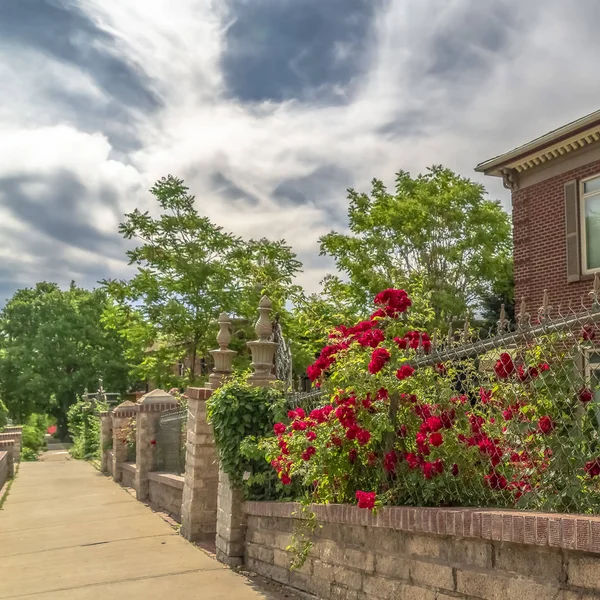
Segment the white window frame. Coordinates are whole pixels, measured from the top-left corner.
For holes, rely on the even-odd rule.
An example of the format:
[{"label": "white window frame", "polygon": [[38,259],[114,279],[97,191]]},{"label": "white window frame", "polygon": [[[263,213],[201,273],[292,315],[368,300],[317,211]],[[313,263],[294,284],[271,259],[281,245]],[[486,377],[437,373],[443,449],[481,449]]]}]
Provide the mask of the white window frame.
[{"label": "white window frame", "polygon": [[579,187],[580,191],[579,198],[579,219],[580,241],[581,271],[583,275],[593,274],[600,271],[600,266],[595,268],[589,269],[587,267],[587,233],[585,219],[585,202],[587,197],[600,196],[600,190],[586,194],[584,191],[586,182],[596,179],[600,179],[600,173],[580,180]]}]

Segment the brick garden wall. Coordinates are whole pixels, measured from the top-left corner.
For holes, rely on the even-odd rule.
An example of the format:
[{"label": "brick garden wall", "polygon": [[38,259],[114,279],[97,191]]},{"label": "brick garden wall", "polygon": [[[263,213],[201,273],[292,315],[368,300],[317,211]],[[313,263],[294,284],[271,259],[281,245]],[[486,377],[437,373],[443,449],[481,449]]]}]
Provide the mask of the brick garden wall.
[{"label": "brick garden wall", "polygon": [[246,539],[246,566],[263,576],[326,600],[400,599],[405,600],[591,600],[600,596],[600,519],[560,515],[547,516],[534,513],[464,509],[445,510],[431,509],[385,508],[375,516],[364,510],[349,506],[316,506],[319,525],[313,536],[314,545],[304,566],[298,571],[289,570],[290,556],[286,551],[298,520],[291,514],[300,507],[290,503],[266,503],[252,502],[246,504],[248,523]]},{"label": "brick garden wall", "polygon": [[551,303],[555,308],[559,305],[566,307],[571,300],[578,307],[581,296],[588,293],[592,288],[589,275],[578,282],[568,283],[567,279],[564,184],[575,179],[580,180],[600,173],[600,161],[596,161],[523,188],[512,193],[512,213],[514,234],[514,255],[515,295],[518,307],[520,298],[525,295],[530,313],[541,306],[544,288],[548,289]]},{"label": "brick garden wall", "polygon": [[168,512],[177,522],[181,523],[181,517],[182,499],[184,482],[183,477],[170,474],[152,472],[148,474],[149,484],[149,499],[152,504]]}]

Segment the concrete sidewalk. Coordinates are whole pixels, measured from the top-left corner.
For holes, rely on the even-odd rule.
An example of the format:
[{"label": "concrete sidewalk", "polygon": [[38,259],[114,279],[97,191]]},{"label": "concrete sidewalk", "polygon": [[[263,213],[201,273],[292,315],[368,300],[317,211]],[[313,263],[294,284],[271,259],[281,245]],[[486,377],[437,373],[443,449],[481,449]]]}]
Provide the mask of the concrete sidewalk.
[{"label": "concrete sidewalk", "polygon": [[205,553],[187,542],[156,514],[130,496],[128,492],[95,470],[86,462],[72,460],[64,450],[46,452],[41,462],[23,463],[0,515],[0,599],[43,600],[105,600],[109,598],[145,599],[260,600],[276,600],[279,596],[257,589],[253,583],[223,566]]}]

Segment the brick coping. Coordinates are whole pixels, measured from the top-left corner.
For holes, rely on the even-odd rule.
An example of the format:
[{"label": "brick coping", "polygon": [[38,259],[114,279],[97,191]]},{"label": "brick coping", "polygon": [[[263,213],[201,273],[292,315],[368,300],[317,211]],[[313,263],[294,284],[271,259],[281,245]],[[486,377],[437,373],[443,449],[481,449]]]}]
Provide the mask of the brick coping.
[{"label": "brick coping", "polygon": [[184,484],[184,477],[172,473],[156,472],[149,472],[148,475],[148,479],[157,482],[174,488],[183,490]]},{"label": "brick coping", "polygon": [[137,473],[137,468],[135,463],[123,463],[122,462],[121,467],[123,471],[127,471],[133,473]]},{"label": "brick coping", "polygon": [[[310,505],[319,522],[383,528],[409,532],[482,539],[576,550],[600,554],[600,517],[492,509],[460,508],[385,507],[374,513],[354,505]],[[248,515],[281,518],[300,518],[301,503],[255,502],[245,502],[245,511]]]}]

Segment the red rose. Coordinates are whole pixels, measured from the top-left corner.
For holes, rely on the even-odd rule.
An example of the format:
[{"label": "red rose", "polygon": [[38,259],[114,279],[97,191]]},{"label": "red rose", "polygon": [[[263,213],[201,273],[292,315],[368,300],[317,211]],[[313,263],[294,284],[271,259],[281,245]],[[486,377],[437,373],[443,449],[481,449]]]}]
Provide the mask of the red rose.
[{"label": "red rose", "polygon": [[396,377],[400,380],[403,380],[408,378],[412,376],[415,370],[414,368],[409,365],[404,365],[399,369],[398,369],[396,373]]},{"label": "red rose", "polygon": [[587,325],[582,328],[580,335],[581,337],[584,341],[591,341],[595,339],[595,333],[594,326],[592,325]]},{"label": "red rose", "polygon": [[306,434],[306,438],[310,441],[314,441],[317,437],[317,434],[313,431],[308,431]]},{"label": "red rose", "polygon": [[285,424],[281,423],[276,423],[274,426],[274,433],[279,435],[285,433],[286,429],[286,428]]},{"label": "red rose", "polygon": [[386,454],[385,453],[383,464],[384,470],[390,474],[395,472],[397,462],[398,458],[395,451],[392,451]]},{"label": "red rose", "polygon": [[584,388],[579,391],[579,400],[584,403],[590,402],[593,398],[594,394],[592,390],[588,388]]},{"label": "red rose", "polygon": [[543,362],[538,365],[539,370],[543,372],[547,371],[550,369],[550,365],[546,362]]},{"label": "red rose", "polygon": [[371,356],[371,360],[368,366],[368,369],[371,374],[375,374],[382,370],[385,365],[392,358],[388,350],[384,348],[378,348],[373,351]]},{"label": "red rose", "polygon": [[281,477],[281,481],[283,485],[287,485],[291,484],[291,479],[288,474],[283,474]]},{"label": "red rose", "polygon": [[443,428],[443,423],[441,419],[435,416],[430,416],[425,422],[429,431],[433,432],[437,432]]},{"label": "red rose", "polygon": [[331,437],[331,443],[336,446],[338,447],[342,445],[342,439],[335,435]]},{"label": "red rose", "polygon": [[443,443],[443,436],[438,432],[430,434],[429,442],[432,446],[437,447],[441,446]]},{"label": "red rose", "polygon": [[305,461],[307,461],[316,453],[316,449],[314,446],[310,446],[301,454],[301,458]]},{"label": "red rose", "polygon": [[491,399],[493,392],[491,391],[485,390],[484,388],[480,388],[480,397],[481,401],[484,405],[488,404]]},{"label": "red rose", "polygon": [[542,433],[547,434],[551,432],[555,429],[555,424],[553,420],[548,416],[544,416],[540,418],[538,423],[539,429]]},{"label": "red rose", "polygon": [[372,492],[356,491],[356,498],[358,502],[358,507],[365,509],[373,509],[375,505],[376,497],[376,492]]},{"label": "red rose", "polygon": [[362,429],[357,432],[356,437],[357,440],[361,446],[362,446],[366,445],[369,441],[371,437],[371,436],[370,432],[364,429]]},{"label": "red rose", "polygon": [[451,472],[454,477],[458,476],[459,472],[459,468],[457,464],[455,463],[452,465]]},{"label": "red rose", "polygon": [[488,487],[493,490],[501,490],[507,487],[508,483],[505,477],[501,475],[494,471],[484,477],[484,484]]},{"label": "red rose", "polygon": [[296,431],[303,431],[307,429],[308,425],[305,421],[301,421],[295,420],[292,424],[292,429]]},{"label": "red rose", "polygon": [[586,463],[584,469],[586,473],[590,478],[597,477],[600,473],[600,457]]},{"label": "red rose", "polygon": [[357,450],[353,448],[349,451],[348,456],[349,461],[352,465],[356,461],[357,455],[358,454]]},{"label": "red rose", "polygon": [[512,357],[507,353],[502,353],[499,359],[496,363],[494,368],[498,378],[505,379],[509,377],[515,372],[515,366]]},{"label": "red rose", "polygon": [[444,364],[443,363],[439,363],[436,365],[436,369],[439,374],[443,376],[447,374],[447,370]]}]

